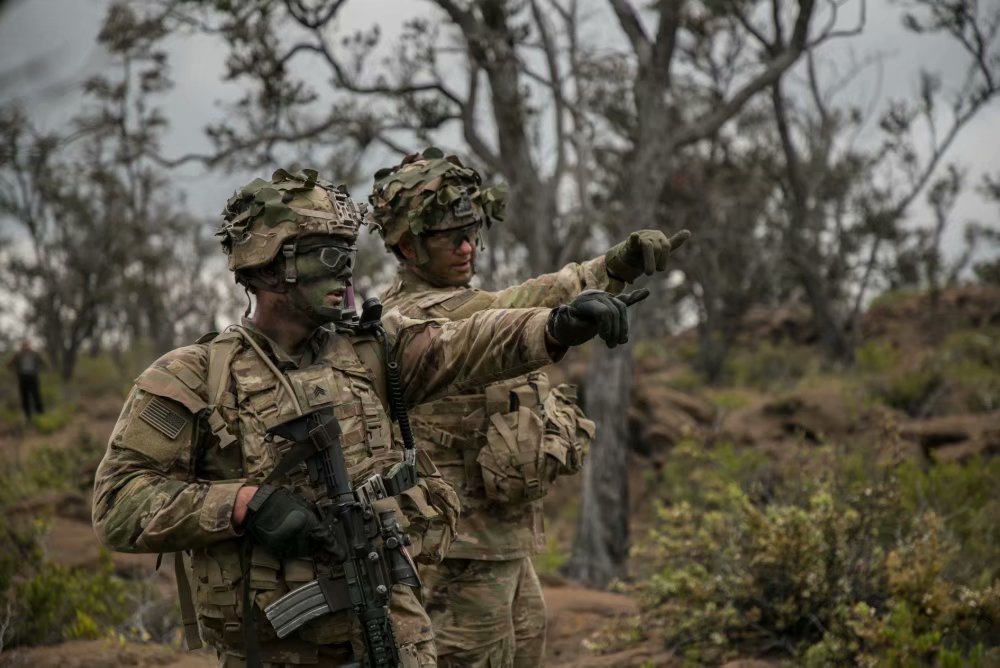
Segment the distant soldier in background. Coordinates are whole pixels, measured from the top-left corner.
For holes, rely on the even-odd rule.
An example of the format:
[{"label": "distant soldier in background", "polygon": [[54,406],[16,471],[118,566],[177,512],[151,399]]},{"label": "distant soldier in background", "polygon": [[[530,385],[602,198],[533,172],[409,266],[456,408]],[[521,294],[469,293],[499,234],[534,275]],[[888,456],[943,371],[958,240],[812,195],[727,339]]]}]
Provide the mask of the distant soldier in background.
[{"label": "distant soldier in background", "polygon": [[32,348],[31,343],[26,339],[21,342],[20,350],[8,361],[8,367],[14,370],[18,379],[18,385],[23,411],[26,419],[30,422],[33,413],[42,414],[44,410],[40,389],[40,374],[43,368],[47,368],[47,364],[42,356]]},{"label": "distant soldier in background", "polygon": [[[546,620],[541,587],[530,558],[545,548],[541,501],[557,476],[578,473],[595,427],[577,406],[574,386],[550,387],[546,374],[537,372],[513,379],[465,385],[460,393],[415,408],[410,417],[421,450],[430,453],[445,479],[459,492],[462,504],[457,536],[442,564],[421,566],[425,606],[432,619],[441,666],[524,667],[541,665],[544,657]],[[503,219],[505,189],[484,187],[479,173],[433,147],[377,173],[370,201],[386,248],[395,254],[401,265],[396,281],[382,296],[385,305],[413,318],[460,320],[489,309],[555,307],[603,290],[617,292],[640,275],[664,271],[670,253],[689,237],[687,230],[668,238],[658,230],[641,230],[600,256],[494,293],[470,287],[485,226]]]}]

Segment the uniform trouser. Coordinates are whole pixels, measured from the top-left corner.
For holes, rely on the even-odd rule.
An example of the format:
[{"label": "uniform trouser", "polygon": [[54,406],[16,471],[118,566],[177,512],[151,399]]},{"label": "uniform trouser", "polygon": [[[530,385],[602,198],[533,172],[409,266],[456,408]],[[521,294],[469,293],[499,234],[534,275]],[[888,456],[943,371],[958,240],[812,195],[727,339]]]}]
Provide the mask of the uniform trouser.
[{"label": "uniform trouser", "polygon": [[515,560],[495,561],[460,559],[445,559],[439,566],[420,568],[425,606],[433,624],[439,663],[441,667],[500,668],[528,668],[542,665],[545,647],[546,615],[541,586],[529,557]]},{"label": "uniform trouser", "polygon": [[33,374],[29,375],[23,375],[19,374],[18,379],[19,391],[22,404],[22,408],[26,418],[30,420],[33,412],[40,414],[44,412],[40,391],[39,377]]}]

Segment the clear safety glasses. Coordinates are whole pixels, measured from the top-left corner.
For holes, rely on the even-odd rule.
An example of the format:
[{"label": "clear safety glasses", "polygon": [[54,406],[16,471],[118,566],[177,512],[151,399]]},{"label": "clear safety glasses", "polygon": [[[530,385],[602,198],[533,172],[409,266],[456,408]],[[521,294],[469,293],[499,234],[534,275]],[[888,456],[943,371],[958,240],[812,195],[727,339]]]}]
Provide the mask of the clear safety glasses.
[{"label": "clear safety glasses", "polygon": [[472,224],[458,228],[449,230],[425,232],[423,236],[425,237],[425,243],[431,246],[456,249],[459,248],[464,241],[468,241],[473,247],[479,247],[481,242],[482,226],[482,222],[476,222]]}]

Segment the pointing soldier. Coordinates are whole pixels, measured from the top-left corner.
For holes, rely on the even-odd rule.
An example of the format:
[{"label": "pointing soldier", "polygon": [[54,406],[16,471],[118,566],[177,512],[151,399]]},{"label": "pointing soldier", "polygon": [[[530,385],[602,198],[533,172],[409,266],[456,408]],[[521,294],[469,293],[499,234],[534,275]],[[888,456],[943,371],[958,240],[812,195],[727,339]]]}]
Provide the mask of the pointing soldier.
[{"label": "pointing soldier", "polygon": [[[421,450],[429,452],[446,480],[458,490],[463,505],[456,538],[442,564],[421,567],[424,601],[434,625],[440,666],[539,666],[544,656],[545,612],[541,588],[529,558],[545,547],[540,503],[556,476],[577,473],[595,428],[575,404],[575,389],[570,386],[551,387],[545,374],[537,372],[513,379],[464,384],[460,392],[417,408],[410,416]],[[659,230],[638,231],[603,255],[494,293],[471,288],[476,256],[486,227],[503,219],[505,190],[483,187],[479,173],[433,147],[377,172],[370,200],[374,207],[374,219],[387,247],[401,263],[397,279],[383,295],[384,304],[410,317],[461,320],[492,309],[550,307],[604,295],[597,290],[617,292],[640,275],[666,270],[668,255],[690,236],[686,229],[669,239]]]},{"label": "pointing soldier", "polygon": [[[279,169],[270,180],[256,179],[242,188],[227,204],[220,236],[236,279],[257,297],[255,314],[221,333],[167,353],[140,375],[123,408],[96,476],[93,516],[98,537],[112,549],[130,552],[174,552],[189,648],[205,642],[217,649],[221,666],[336,666],[364,656],[365,665],[436,665],[430,622],[405,577],[379,590],[391,612],[393,647],[376,647],[390,659],[373,659],[368,642],[371,620],[350,612],[359,572],[327,556],[357,547],[330,543],[335,523],[316,509],[328,508],[334,492],[324,464],[338,458],[361,507],[361,492],[374,479],[390,478],[404,456],[393,444],[386,406],[412,405],[456,392],[459,388],[526,373],[561,357],[567,347],[598,335],[613,345],[628,336],[624,302],[604,293],[560,309],[490,310],[458,323],[424,322],[389,313],[377,335],[357,325],[351,283],[356,238],[366,212],[343,189],[320,179],[312,169],[293,174]],[[391,527],[372,524],[386,506],[400,509],[410,528],[413,555],[421,562],[438,562],[451,541],[459,506],[454,494],[426,460],[417,462],[424,476],[365,510],[373,563],[388,563],[399,546]],[[282,425],[321,410],[336,423],[336,447],[320,454],[331,459],[295,459],[304,443],[283,439]],[[273,605],[320,580],[328,585],[321,593],[330,611],[283,634],[268,623]],[[395,371],[397,395],[383,370]],[[351,600],[338,600],[338,591],[351,591]]]}]

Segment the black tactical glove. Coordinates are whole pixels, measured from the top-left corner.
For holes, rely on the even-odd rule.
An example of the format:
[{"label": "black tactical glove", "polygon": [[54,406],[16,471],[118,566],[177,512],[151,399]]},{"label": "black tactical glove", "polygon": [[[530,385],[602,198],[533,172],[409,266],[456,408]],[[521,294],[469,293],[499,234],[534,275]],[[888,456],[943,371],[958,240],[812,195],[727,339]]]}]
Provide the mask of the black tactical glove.
[{"label": "black tactical glove", "polygon": [[293,558],[310,556],[313,552],[311,536],[320,526],[319,519],[314,509],[304,500],[295,495],[288,489],[264,484],[258,489],[248,504],[248,513],[245,527],[247,535],[255,542],[269,548],[278,558]]},{"label": "black tactical glove", "polygon": [[598,335],[611,348],[628,341],[629,324],[626,307],[644,300],[649,294],[649,290],[641,289],[615,296],[601,290],[587,290],[580,293],[570,304],[557,307],[551,311],[547,324],[547,332],[563,346],[577,346]]},{"label": "black tactical glove", "polygon": [[665,271],[670,253],[679,248],[691,235],[685,228],[668,239],[664,233],[658,230],[641,230],[633,233],[624,241],[611,248],[606,254],[606,265],[609,276],[631,283],[642,274],[651,275],[655,272]]}]

